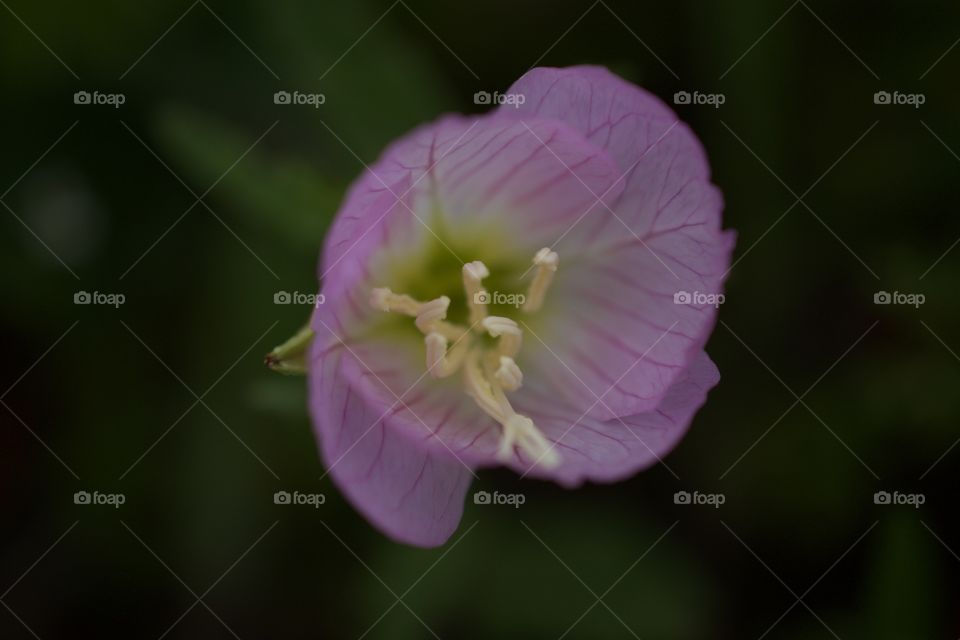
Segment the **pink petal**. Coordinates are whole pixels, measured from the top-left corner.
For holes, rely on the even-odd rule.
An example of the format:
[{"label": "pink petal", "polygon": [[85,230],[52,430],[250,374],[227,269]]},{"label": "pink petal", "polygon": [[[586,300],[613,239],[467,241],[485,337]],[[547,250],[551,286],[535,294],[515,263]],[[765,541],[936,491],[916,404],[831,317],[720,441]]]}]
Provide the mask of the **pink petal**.
[{"label": "pink petal", "polygon": [[557,443],[557,450],[563,458],[563,465],[553,470],[534,465],[534,461],[520,456],[510,464],[514,469],[529,476],[550,479],[569,487],[574,487],[586,480],[601,482],[615,482],[628,477],[662,460],[676,445],[685,434],[695,414],[706,400],[707,393],[719,380],[719,373],[707,355],[701,351],[668,391],[659,407],[652,411],[606,420],[599,420],[583,413],[575,403],[557,396],[524,395],[518,408],[532,417],[548,439]]},{"label": "pink petal", "polygon": [[507,93],[524,95],[526,101],[518,108],[505,105],[497,110],[504,115],[518,114],[521,118],[533,116],[560,120],[584,134],[587,139],[610,154],[618,165],[625,168],[631,166],[655,137],[646,128],[648,123],[660,120],[677,121],[676,115],[657,97],[618,77],[602,67],[577,66],[566,68],[536,68],[529,71],[512,85]]},{"label": "pink petal", "polygon": [[369,403],[351,383],[369,373],[357,370],[358,362],[344,355],[347,350],[340,348],[316,355],[310,372],[311,410],[325,464],[330,475],[355,508],[380,529],[398,541],[418,546],[431,547],[443,544],[456,528],[462,516],[464,497],[471,481],[472,471],[454,457],[431,451],[395,427],[390,407]]},{"label": "pink petal", "polygon": [[[493,463],[500,426],[481,411],[464,392],[461,376],[455,375],[446,379],[436,379],[427,374],[425,363],[424,348],[421,339],[398,340],[393,337],[370,336],[363,340],[339,344],[341,338],[324,323],[316,327],[318,344],[332,338],[336,344],[328,350],[336,353],[339,363],[338,380],[348,386],[357,403],[380,411],[379,415],[387,414],[390,427],[404,435],[405,439],[439,456],[459,461],[463,467],[483,466]],[[313,358],[330,357],[315,348]]]},{"label": "pink petal", "polygon": [[[451,236],[465,225],[498,234],[518,250],[533,248],[533,252],[556,238],[586,211],[601,210],[594,195],[605,194],[604,202],[613,202],[623,189],[612,182],[620,175],[611,157],[584,141],[582,135],[562,122],[535,118],[505,119],[493,114],[475,118],[449,116],[418,129],[389,147],[378,162],[353,186],[327,238],[323,260],[323,272],[339,261],[347,251],[358,256],[353,248],[359,237],[373,236],[385,245],[386,226],[409,227],[425,237],[434,237],[417,218],[428,224],[436,210],[452,225]],[[404,205],[394,206],[398,196],[403,196]]]},{"label": "pink petal", "polygon": [[[537,335],[551,350],[536,354],[535,375],[591,406],[590,415],[602,419],[654,410],[670,388],[703,347],[715,323],[716,310],[713,306],[673,304],[677,292],[720,294],[735,236],[721,230],[722,197],[709,180],[709,168],[702,147],[690,130],[660,100],[600,68],[576,67],[568,69],[532,69],[508,91],[525,95],[526,101],[519,109],[500,107],[503,117],[550,117],[563,119],[617,160],[623,191],[604,216],[587,218],[556,247],[562,262],[550,299],[559,302]],[[563,257],[571,254],[581,259],[572,264]]]}]

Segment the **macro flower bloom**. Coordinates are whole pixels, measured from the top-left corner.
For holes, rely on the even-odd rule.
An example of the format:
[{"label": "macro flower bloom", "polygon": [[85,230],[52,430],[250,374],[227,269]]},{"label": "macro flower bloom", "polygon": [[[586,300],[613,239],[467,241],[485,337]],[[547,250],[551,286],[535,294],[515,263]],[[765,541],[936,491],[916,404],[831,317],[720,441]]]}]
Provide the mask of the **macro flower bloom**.
[{"label": "macro flower bloom", "polygon": [[715,305],[734,244],[734,233],[721,230],[722,194],[710,182],[708,162],[697,138],[662,101],[599,67],[563,68],[537,68],[524,75],[507,93],[525,99],[508,101],[484,116],[446,116],[398,140],[352,185],[327,237],[320,269],[324,299],[310,321],[315,336],[308,359],[310,407],[325,466],[346,497],[369,521],[396,540],[424,547],[443,544],[457,527],[475,469],[497,465],[573,488],[586,481],[615,482],[655,463],[678,443],[720,375],[703,350],[718,313]]}]

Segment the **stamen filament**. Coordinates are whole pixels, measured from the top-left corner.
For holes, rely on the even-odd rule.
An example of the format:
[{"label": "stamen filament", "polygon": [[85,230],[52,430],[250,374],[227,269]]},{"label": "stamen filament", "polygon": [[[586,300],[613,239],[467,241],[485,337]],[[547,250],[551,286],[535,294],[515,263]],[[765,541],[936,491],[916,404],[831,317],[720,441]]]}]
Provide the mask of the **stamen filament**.
[{"label": "stamen filament", "polygon": [[423,303],[420,302],[405,294],[395,294],[388,288],[375,288],[371,290],[370,299],[371,306],[381,311],[401,313],[413,317],[417,315]]},{"label": "stamen filament", "polygon": [[[522,332],[516,321],[506,317],[488,315],[489,294],[481,282],[491,274],[482,261],[472,261],[462,267],[463,284],[470,321],[470,328],[445,321],[452,300],[444,295],[423,303],[405,294],[395,294],[388,288],[371,289],[370,302],[375,309],[413,317],[416,326],[424,335],[426,368],[433,378],[446,378],[462,370],[464,390],[481,410],[502,425],[496,456],[506,463],[521,451],[536,464],[551,468],[560,464],[560,457],[555,448],[529,417],[516,413],[505,393],[519,390],[523,382],[523,374],[516,361],[522,345]],[[536,311],[541,307],[558,265],[558,254],[545,247],[532,260],[537,269],[522,308],[526,312]],[[495,347],[484,347],[483,333],[497,339]]]},{"label": "stamen filament", "polygon": [[474,261],[463,265],[462,271],[464,287],[469,313],[469,323],[473,325],[486,317],[489,294],[482,286],[482,280],[491,274],[488,269],[482,261]]},{"label": "stamen filament", "polygon": [[502,409],[493,394],[492,385],[485,377],[481,368],[482,349],[476,348],[471,350],[467,357],[464,367],[464,380],[466,393],[473,398],[479,407],[498,422],[503,423],[505,419]]},{"label": "stamen filament", "polygon": [[513,358],[518,354],[522,343],[522,332],[516,322],[509,318],[497,316],[489,316],[482,321],[482,326],[493,337],[498,338],[498,353]]},{"label": "stamen filament", "polygon": [[539,249],[532,262],[536,267],[534,278],[529,287],[523,309],[527,313],[535,312],[541,308],[559,263],[558,254],[548,248]]},{"label": "stamen filament", "polygon": [[502,435],[497,454],[498,460],[507,461],[512,457],[514,447],[518,447],[533,457],[534,462],[548,468],[556,467],[560,463],[560,458],[554,447],[536,427],[529,417],[516,413],[499,384],[492,383],[490,387],[495,401],[506,419],[501,421],[502,427]]},{"label": "stamen filament", "polygon": [[370,295],[370,303],[376,310],[399,313],[417,318],[417,327],[425,334],[432,332],[439,333],[450,341],[456,341],[467,333],[470,329],[455,324],[449,323],[444,320],[450,301],[446,296],[424,303],[417,300],[406,294],[395,294],[388,288],[373,288]]},{"label": "stamen filament", "polygon": [[426,364],[428,372],[435,378],[445,378],[458,371],[468,351],[469,341],[465,339],[459,339],[448,350],[448,339],[438,332],[430,332],[425,336],[426,354]]}]

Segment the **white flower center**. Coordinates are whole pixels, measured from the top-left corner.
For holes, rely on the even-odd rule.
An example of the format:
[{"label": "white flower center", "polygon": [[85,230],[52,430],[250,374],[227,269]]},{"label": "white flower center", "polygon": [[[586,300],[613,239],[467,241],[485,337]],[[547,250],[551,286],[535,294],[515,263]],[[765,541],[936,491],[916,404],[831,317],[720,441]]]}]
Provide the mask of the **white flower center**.
[{"label": "white flower center", "polygon": [[[370,304],[378,310],[403,314],[414,318],[416,327],[424,334],[427,370],[433,377],[444,378],[462,371],[464,391],[487,414],[502,426],[497,456],[502,461],[510,460],[516,448],[525,453],[537,464],[550,468],[557,466],[561,460],[553,445],[535,425],[531,419],[515,412],[505,393],[516,391],[522,386],[523,374],[516,361],[522,345],[522,331],[515,320],[506,317],[488,315],[489,294],[481,282],[491,274],[482,261],[474,261],[463,265],[462,272],[470,323],[468,327],[448,322],[446,318],[451,300],[445,295],[422,303],[405,294],[397,294],[386,288],[374,288],[370,295]],[[526,314],[540,310],[559,263],[558,253],[544,247],[533,258],[535,272],[521,308]],[[496,339],[494,347],[485,344],[484,333]]]}]

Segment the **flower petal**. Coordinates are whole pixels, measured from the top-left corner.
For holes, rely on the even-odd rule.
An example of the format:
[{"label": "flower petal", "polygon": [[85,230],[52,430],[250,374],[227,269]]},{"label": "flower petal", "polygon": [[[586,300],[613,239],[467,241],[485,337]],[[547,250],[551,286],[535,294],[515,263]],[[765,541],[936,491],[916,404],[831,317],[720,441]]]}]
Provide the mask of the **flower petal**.
[{"label": "flower petal", "polygon": [[604,203],[608,206],[620,196],[623,185],[616,183],[619,168],[605,152],[587,142],[580,133],[560,121],[535,118],[522,120],[499,118],[495,114],[476,121],[476,129],[482,129],[472,145],[459,145],[434,167],[437,196],[455,234],[483,233],[486,226],[497,232],[507,248],[529,259],[542,247],[551,245],[582,218],[592,215],[603,215]]},{"label": "flower petal", "polygon": [[311,411],[323,458],[329,474],[349,500],[368,520],[394,539],[412,545],[431,547],[443,544],[457,527],[462,515],[464,498],[471,481],[472,471],[456,458],[422,446],[393,424],[395,418],[390,407],[371,403],[352,387],[352,382],[370,373],[358,370],[359,363],[342,346],[320,354],[315,351],[310,371]]},{"label": "flower petal", "polygon": [[557,119],[566,123],[583,134],[586,138],[609,153],[618,165],[624,168],[631,166],[651,142],[651,132],[646,129],[648,123],[660,120],[677,121],[676,115],[657,97],[620,78],[604,68],[592,66],[575,66],[567,68],[536,68],[529,71],[512,85],[507,93],[525,95],[524,103],[518,107],[503,105],[497,111],[506,116],[516,114],[522,118],[536,117]]},{"label": "flower petal", "polygon": [[572,266],[564,260],[550,296],[559,306],[547,315],[555,321],[541,328],[539,338],[551,347],[550,354],[539,353],[535,372],[552,379],[555,387],[575,396],[598,418],[629,415],[655,409],[674,382],[703,347],[716,319],[716,308],[707,303],[675,304],[675,293],[721,295],[735,235],[721,230],[722,196],[709,181],[709,167],[699,141],[662,101],[600,68],[578,67],[567,69],[533,69],[508,90],[526,97],[520,109],[501,107],[503,117],[546,117],[563,119],[616,160],[624,189],[605,216],[589,216],[556,247],[561,256],[568,252],[584,258]]},{"label": "flower petal", "polygon": [[[390,286],[390,257],[378,261],[389,266],[376,272],[375,256],[391,252],[402,259],[426,244],[440,242],[453,253],[458,253],[457,238],[487,238],[490,250],[530,259],[539,248],[551,244],[586,214],[597,215],[618,198],[624,185],[616,182],[618,167],[608,155],[585,141],[580,133],[559,121],[531,118],[523,120],[502,118],[493,114],[477,118],[448,117],[419,129],[391,146],[352,188],[327,237],[321,269],[328,309],[344,310],[349,294],[367,294],[363,287]],[[462,255],[461,260],[466,263],[482,256]]]},{"label": "flower petal", "polygon": [[599,482],[615,482],[628,477],[662,460],[676,445],[685,434],[695,414],[706,400],[707,392],[719,382],[719,374],[714,364],[704,352],[699,352],[690,365],[670,388],[659,407],[652,411],[606,420],[599,420],[580,411],[576,404],[565,398],[529,394],[524,396],[518,408],[532,417],[548,439],[555,443],[564,463],[555,469],[546,469],[525,458],[517,458],[510,464],[516,471],[535,477],[550,479],[568,487],[575,487],[587,480]]},{"label": "flower petal", "polygon": [[[460,461],[465,468],[494,464],[500,426],[485,414],[465,392],[459,374],[445,379],[432,378],[426,371],[423,341],[399,341],[392,337],[368,336],[363,340],[340,344],[341,336],[335,336],[324,322],[317,330],[318,343],[327,335],[338,345],[327,349],[338,353],[339,366],[338,381],[348,386],[356,401],[370,407],[378,408],[390,427],[404,434],[406,439],[436,454]],[[319,361],[329,357],[315,348],[313,356]],[[311,386],[315,392],[328,393],[328,388],[319,389],[312,380]]]}]

